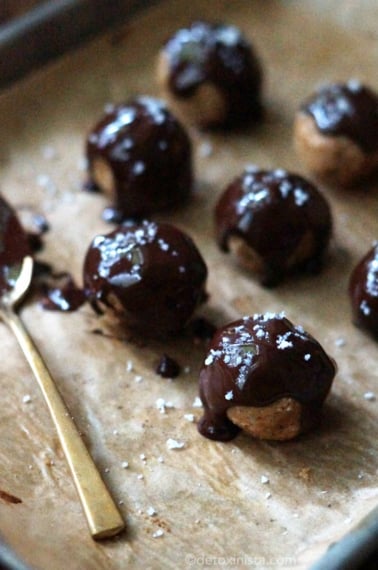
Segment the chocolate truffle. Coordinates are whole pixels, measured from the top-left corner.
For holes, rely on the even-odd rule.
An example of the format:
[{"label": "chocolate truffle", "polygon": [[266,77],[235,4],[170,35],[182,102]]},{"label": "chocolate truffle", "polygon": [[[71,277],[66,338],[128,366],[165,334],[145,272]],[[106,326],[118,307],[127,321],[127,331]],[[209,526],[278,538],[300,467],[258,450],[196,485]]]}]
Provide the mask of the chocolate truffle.
[{"label": "chocolate truffle", "polygon": [[108,309],[124,322],[128,329],[139,332],[145,336],[158,337],[178,332],[184,327],[199,304],[206,299],[205,288],[207,268],[196,246],[188,236],[174,226],[167,224],[159,224],[146,221],[139,224],[123,224],[108,234],[95,237],[87,252],[84,264],[84,285],[89,299],[95,307]]},{"label": "chocolate truffle", "polygon": [[359,262],[352,272],[349,284],[349,291],[353,314],[353,319],[355,324],[368,332],[378,340],[378,243],[376,243]]},{"label": "chocolate truffle", "polygon": [[252,46],[235,26],[198,21],[191,24],[189,28],[181,29],[166,42],[159,54],[157,72],[158,82],[164,95],[172,109],[187,122],[202,128],[239,126],[246,121],[259,119],[262,113],[261,99],[262,69],[260,62]]},{"label": "chocolate truffle", "polygon": [[320,192],[310,183],[301,177],[282,170],[267,171],[249,167],[238,177],[231,182],[221,196],[216,206],[215,213],[216,235],[221,250],[234,252],[240,263],[258,274],[263,285],[273,286],[280,282],[287,273],[299,270],[306,271],[315,271],[320,269],[325,250],[330,238],[332,226],[331,212],[327,202]]},{"label": "chocolate truffle", "polygon": [[86,149],[88,161],[89,174],[92,184],[110,197],[112,207],[105,212],[104,216],[112,221],[120,222],[127,218],[140,218],[155,212],[169,209],[181,205],[187,201],[192,187],[192,149],[190,140],[184,128],[160,100],[144,96],[121,105],[108,107],[106,113],[88,136]]},{"label": "chocolate truffle", "polygon": [[199,423],[198,428],[201,434],[211,439],[222,441],[230,440],[242,429],[255,438],[275,440],[285,440],[290,439],[311,428],[319,422],[321,407],[330,389],[336,370],[336,364],[327,355],[319,343],[300,326],[295,326],[282,314],[266,313],[245,317],[218,330],[212,340],[209,352],[200,373],[200,395],[204,408],[204,414]]},{"label": "chocolate truffle", "polygon": [[28,237],[21,224],[16,214],[12,208],[0,195],[0,290],[3,292],[12,289],[18,276],[24,256],[31,255],[31,250]]},{"label": "chocolate truffle", "polygon": [[337,83],[323,87],[302,104],[296,115],[294,126],[294,140],[297,152],[306,167],[315,175],[326,182],[346,187],[355,184],[371,175],[378,170],[378,95],[369,88],[355,80],[351,80],[346,83]]}]

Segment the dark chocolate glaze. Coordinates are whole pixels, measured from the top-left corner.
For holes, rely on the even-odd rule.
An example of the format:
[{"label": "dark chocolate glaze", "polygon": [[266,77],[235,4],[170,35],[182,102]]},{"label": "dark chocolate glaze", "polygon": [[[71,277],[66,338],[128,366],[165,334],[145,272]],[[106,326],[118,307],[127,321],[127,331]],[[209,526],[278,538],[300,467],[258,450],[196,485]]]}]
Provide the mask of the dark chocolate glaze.
[{"label": "dark chocolate glaze", "polygon": [[35,211],[29,206],[25,206],[18,208],[18,216],[21,224],[28,237],[30,248],[33,253],[40,251],[43,247],[43,234],[49,231],[50,227],[48,222],[45,216]]},{"label": "dark chocolate glaze", "polygon": [[353,320],[356,325],[367,331],[378,340],[378,244],[375,244],[360,261],[354,269],[351,275],[349,285],[349,293],[351,301],[353,316]]},{"label": "dark chocolate glaze", "polygon": [[172,358],[166,354],[163,354],[159,361],[159,362],[156,368],[156,373],[164,378],[175,378],[179,375],[181,370],[180,366],[177,361]]},{"label": "dark chocolate glaze", "polygon": [[62,273],[51,277],[48,284],[42,286],[43,291],[43,295],[40,302],[43,308],[49,310],[53,311],[72,312],[78,310],[86,301],[86,296],[84,290],[76,285],[72,277],[69,273]]},{"label": "dark chocolate glaze", "polygon": [[200,396],[204,406],[204,414],[197,427],[201,434],[211,439],[225,441],[232,439],[240,430],[227,418],[227,410],[234,406],[265,407],[282,398],[289,397],[301,403],[306,414],[311,415],[311,423],[315,414],[319,414],[320,408],[330,389],[336,370],[336,365],[327,355],[319,343],[299,326],[295,326],[282,314],[255,315],[238,320],[218,330],[212,340],[210,350],[200,373]]},{"label": "dark chocolate glaze", "polygon": [[42,237],[40,234],[34,233],[27,233],[27,236],[30,249],[33,253],[37,253],[43,249],[43,242]]},{"label": "dark chocolate glaze", "polygon": [[89,247],[84,264],[84,284],[89,300],[95,305],[99,303],[115,312],[125,323],[128,328],[133,329],[146,336],[162,336],[174,333],[182,329],[190,318],[198,304],[205,300],[205,284],[207,276],[207,268],[200,254],[192,240],[180,230],[169,224],[158,224],[145,221],[140,224],[124,224],[105,236],[97,236]]},{"label": "dark chocolate glaze", "polygon": [[203,317],[199,317],[192,320],[191,328],[193,335],[195,341],[210,341],[216,331],[216,326],[211,322]]},{"label": "dark chocolate glaze", "polygon": [[[222,251],[229,251],[229,238],[234,235],[243,239],[247,245],[259,255],[263,262],[264,267],[261,279],[263,286],[274,286],[282,280],[286,273],[299,270],[315,272],[321,268],[323,256],[332,231],[332,220],[330,208],[325,198],[312,184],[301,177],[283,170],[265,171],[250,167],[245,170],[243,174],[231,182],[219,199],[215,211],[216,237]],[[313,248],[308,258],[298,264],[290,265],[291,259],[301,241],[310,231],[313,241]]]},{"label": "dark chocolate glaze", "polygon": [[116,218],[118,222],[122,219],[141,217],[157,211],[165,210],[182,205],[189,197],[192,186],[192,151],[191,142],[183,127],[161,101],[145,96],[133,100],[128,103],[110,108],[88,136],[86,148],[89,167],[89,175],[93,179],[94,161],[100,158],[104,160],[111,169],[115,184],[112,207],[114,211],[112,221]]},{"label": "dark chocolate glaze", "polygon": [[215,85],[222,94],[226,102],[228,110],[225,126],[238,125],[249,119],[257,119],[261,117],[262,111],[261,99],[262,69],[258,58],[253,48],[236,27],[222,24],[215,24],[199,21],[192,24],[189,28],[180,30],[164,45],[164,51],[168,58],[169,70],[169,88],[178,97],[189,99],[203,83],[209,83]]},{"label": "dark chocolate glaze", "polygon": [[378,151],[378,95],[369,88],[356,81],[352,80],[344,84],[333,84],[324,87],[312,96],[302,105],[301,110],[310,115],[314,120],[319,131],[327,135],[342,136],[349,138],[367,153]]},{"label": "dark chocolate glaze", "polygon": [[28,237],[11,206],[0,196],[0,292],[8,291],[12,289],[18,276],[24,257],[31,254]]}]

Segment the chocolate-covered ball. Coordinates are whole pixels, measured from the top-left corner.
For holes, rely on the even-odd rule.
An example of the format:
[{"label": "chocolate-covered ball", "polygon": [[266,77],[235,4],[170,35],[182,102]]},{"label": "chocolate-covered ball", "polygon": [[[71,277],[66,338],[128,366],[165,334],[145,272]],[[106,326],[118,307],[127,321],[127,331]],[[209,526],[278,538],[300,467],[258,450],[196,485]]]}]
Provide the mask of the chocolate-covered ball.
[{"label": "chocolate-covered ball", "polygon": [[13,288],[19,273],[24,256],[31,255],[31,250],[28,237],[21,224],[14,210],[0,195],[0,290],[4,292]]},{"label": "chocolate-covered ball", "polygon": [[298,154],[308,169],[317,176],[327,182],[343,186],[350,186],[369,176],[378,169],[378,95],[371,89],[355,80],[351,80],[345,83],[338,83],[325,86],[309,97],[301,106],[296,115],[294,126],[294,141]]},{"label": "chocolate-covered ball", "polygon": [[159,55],[157,74],[160,87],[173,110],[187,122],[205,128],[238,126],[248,121],[260,118],[262,109],[261,103],[262,69],[259,59],[251,45],[236,26],[196,21],[190,27],[178,30],[165,44]]},{"label": "chocolate-covered ball", "polygon": [[375,244],[360,261],[354,269],[351,275],[349,285],[349,292],[352,308],[353,316],[353,320],[356,325],[367,331],[378,340],[378,243]]},{"label": "chocolate-covered ball", "polygon": [[223,251],[235,253],[239,262],[259,276],[262,284],[266,286],[274,286],[282,280],[286,274],[295,271],[316,271],[320,269],[324,253],[331,234],[332,222],[330,209],[326,200],[314,185],[297,175],[281,170],[267,171],[249,167],[238,177],[231,182],[220,197],[215,209],[215,221],[217,242]]},{"label": "chocolate-covered ball", "polygon": [[92,304],[103,309],[109,309],[131,330],[145,335],[158,337],[174,333],[183,329],[198,305],[206,298],[205,287],[207,268],[195,244],[184,232],[169,224],[159,224],[146,221],[139,224],[123,224],[108,234],[95,237],[86,254],[84,265],[84,284],[87,295]]},{"label": "chocolate-covered ball", "polygon": [[262,439],[279,440],[290,439],[311,428],[319,422],[322,405],[330,389],[336,370],[336,364],[327,355],[319,343],[300,326],[295,326],[282,314],[267,313],[245,317],[218,330],[212,340],[209,352],[200,373],[200,395],[204,408],[204,414],[197,426],[201,434],[211,439],[225,441],[232,439],[242,429],[254,437]]},{"label": "chocolate-covered ball", "polygon": [[141,96],[125,104],[110,107],[88,136],[86,149],[91,182],[102,191],[109,195],[112,207],[107,210],[105,216],[112,221],[120,222],[127,218],[141,218],[155,212],[179,206],[186,202],[190,194],[192,186],[192,151],[191,142],[184,128],[160,100],[145,96]]}]

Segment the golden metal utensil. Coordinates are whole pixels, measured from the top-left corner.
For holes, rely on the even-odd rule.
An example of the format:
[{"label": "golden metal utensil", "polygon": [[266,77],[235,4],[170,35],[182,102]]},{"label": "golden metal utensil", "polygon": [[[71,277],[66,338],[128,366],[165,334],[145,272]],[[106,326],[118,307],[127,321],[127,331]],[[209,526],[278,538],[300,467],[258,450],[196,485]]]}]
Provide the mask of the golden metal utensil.
[{"label": "golden metal utensil", "polygon": [[15,335],[24,354],[38,382],[48,406],[73,477],[87,520],[90,532],[94,539],[103,539],[119,533],[126,526],[90,455],[52,378],[41,356],[29,335],[15,309],[27,291],[31,281],[33,266],[33,258],[28,256],[23,259],[21,270],[12,289],[1,294],[0,301],[0,315],[5,323],[9,326]]}]

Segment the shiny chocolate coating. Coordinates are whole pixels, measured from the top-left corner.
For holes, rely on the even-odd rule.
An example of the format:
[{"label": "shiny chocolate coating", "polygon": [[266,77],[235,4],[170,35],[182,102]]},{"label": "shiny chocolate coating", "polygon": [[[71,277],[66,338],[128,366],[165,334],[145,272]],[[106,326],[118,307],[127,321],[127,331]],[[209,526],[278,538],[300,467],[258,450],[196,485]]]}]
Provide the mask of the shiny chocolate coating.
[{"label": "shiny chocolate coating", "polygon": [[[238,177],[231,182],[218,200],[215,211],[216,236],[218,244],[223,251],[229,251],[229,241],[232,236],[240,237],[250,249],[257,254],[263,263],[261,281],[264,286],[274,286],[284,278],[285,274],[294,270],[315,271],[320,268],[325,249],[329,241],[332,228],[331,212],[327,201],[314,185],[297,175],[281,170],[267,171],[249,167]],[[297,263],[292,259],[305,236],[310,236],[312,243],[311,251],[306,258]]]},{"label": "shiny chocolate coating", "polygon": [[172,379],[177,377],[180,374],[181,368],[177,361],[168,355],[167,354],[163,354],[160,359],[155,369],[156,374],[160,375],[164,378]]},{"label": "shiny chocolate coating", "polygon": [[353,320],[356,325],[367,331],[378,340],[378,244],[376,243],[361,260],[354,269],[351,275],[349,285],[349,292],[352,308],[353,316]]},{"label": "shiny chocolate coating", "polygon": [[[96,161],[102,160],[109,168],[113,178],[111,194],[115,213],[113,217],[119,221],[129,218],[140,218],[154,212],[169,209],[181,205],[187,201],[192,188],[192,149],[191,142],[184,128],[160,100],[145,96],[141,96],[123,105],[109,106],[105,114],[88,136],[86,148],[91,182],[96,184],[95,175]],[[104,189],[99,185],[100,191]]]},{"label": "shiny chocolate coating", "polygon": [[367,153],[378,151],[378,95],[369,88],[354,80],[350,81],[344,84],[338,83],[325,86],[303,103],[301,110],[313,118],[319,131],[326,135],[346,137],[351,140]]},{"label": "shiny chocolate coating", "polygon": [[12,289],[18,276],[24,257],[31,254],[31,250],[28,237],[12,207],[0,196],[0,292],[8,291]]},{"label": "shiny chocolate coating", "polygon": [[125,322],[127,328],[137,331],[145,336],[162,336],[174,333],[183,329],[199,303],[205,299],[205,284],[207,276],[207,268],[198,250],[192,240],[180,230],[169,224],[158,224],[145,221],[140,224],[121,225],[109,234],[95,237],[87,252],[84,264],[84,285],[89,300],[95,305],[108,307]]},{"label": "shiny chocolate coating", "polygon": [[282,314],[266,313],[240,319],[218,330],[212,340],[209,351],[200,373],[200,395],[204,408],[204,414],[199,423],[198,428],[201,434],[211,439],[225,441],[232,439],[239,432],[239,428],[232,423],[227,415],[227,410],[234,406],[265,407],[285,397],[293,398],[303,406],[303,422],[313,423],[330,389],[336,370],[336,365],[327,355],[319,343],[300,326],[295,326]]},{"label": "shiny chocolate coating", "polygon": [[260,118],[262,110],[261,99],[262,75],[262,68],[259,60],[252,46],[235,26],[197,21],[188,28],[179,30],[164,46],[164,52],[168,59],[169,71],[169,89],[178,98],[189,99],[201,85],[208,83],[214,85],[222,95],[226,103],[227,115],[224,126],[234,126],[242,124],[246,120]]}]

